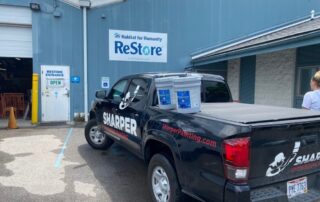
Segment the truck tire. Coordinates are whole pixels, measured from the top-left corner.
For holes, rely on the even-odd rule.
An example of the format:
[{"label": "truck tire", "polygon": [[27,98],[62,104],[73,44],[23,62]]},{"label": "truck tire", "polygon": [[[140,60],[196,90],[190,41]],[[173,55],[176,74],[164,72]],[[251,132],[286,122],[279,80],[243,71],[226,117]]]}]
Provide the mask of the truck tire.
[{"label": "truck tire", "polygon": [[100,131],[98,128],[97,121],[94,119],[90,119],[92,120],[89,120],[85,127],[85,137],[88,143],[92,148],[100,150],[105,150],[109,148],[113,143],[114,141],[101,132]]},{"label": "truck tire", "polygon": [[165,155],[161,154],[155,154],[151,159],[148,168],[148,185],[151,192],[152,198],[154,202],[177,202],[181,201],[182,194],[175,170],[169,160]]}]

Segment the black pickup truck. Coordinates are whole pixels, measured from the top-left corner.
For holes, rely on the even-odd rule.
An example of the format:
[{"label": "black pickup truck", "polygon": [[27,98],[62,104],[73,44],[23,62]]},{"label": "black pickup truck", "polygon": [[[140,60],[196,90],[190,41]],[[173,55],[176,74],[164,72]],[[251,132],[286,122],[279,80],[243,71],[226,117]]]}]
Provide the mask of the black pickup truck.
[{"label": "black pickup truck", "polygon": [[219,201],[242,202],[251,201],[255,202],[266,201],[287,201],[291,202],[300,201],[320,201],[320,113],[305,110],[257,105],[242,104],[233,102],[227,85],[223,78],[219,76],[202,75],[201,97],[202,101],[201,112],[190,114],[181,114],[174,110],[164,110],[159,108],[154,78],[169,76],[184,76],[184,73],[170,74],[147,73],[124,77],[117,82],[108,93],[104,91],[97,91],[95,103],[90,114],[90,119],[85,130],[85,135],[88,142],[94,149],[106,149],[115,142],[123,146],[144,160],[148,166],[148,183],[152,197],[154,201],[165,202],[181,201],[184,193],[200,201]]}]

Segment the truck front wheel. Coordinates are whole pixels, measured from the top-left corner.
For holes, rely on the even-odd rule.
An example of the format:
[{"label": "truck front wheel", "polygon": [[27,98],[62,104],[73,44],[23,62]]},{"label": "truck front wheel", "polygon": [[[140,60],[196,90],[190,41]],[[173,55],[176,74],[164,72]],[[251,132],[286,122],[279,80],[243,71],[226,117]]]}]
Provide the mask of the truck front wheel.
[{"label": "truck front wheel", "polygon": [[154,202],[176,202],[181,201],[181,190],[177,178],[176,173],[172,165],[166,156],[161,154],[155,154],[151,159],[148,168],[148,185],[151,192],[152,196]]},{"label": "truck front wheel", "polygon": [[92,148],[101,150],[105,150],[109,148],[113,143],[113,140],[108,137],[99,130],[97,123],[95,119],[89,120],[85,127],[85,137],[88,143]]}]

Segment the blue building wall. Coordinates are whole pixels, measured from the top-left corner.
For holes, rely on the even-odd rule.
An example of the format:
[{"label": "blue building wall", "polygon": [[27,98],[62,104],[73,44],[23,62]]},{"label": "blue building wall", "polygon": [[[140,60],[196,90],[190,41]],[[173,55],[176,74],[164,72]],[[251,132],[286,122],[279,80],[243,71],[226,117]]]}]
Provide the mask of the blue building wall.
[{"label": "blue building wall", "polygon": [[[199,51],[224,44],[231,41],[246,37],[287,24],[305,17],[309,15],[312,9],[317,10],[320,6],[320,1],[314,0],[300,1],[302,0],[270,0],[266,1],[248,0],[235,1],[231,0],[165,0],[128,0],[126,2],[104,7],[90,9],[88,17],[88,35],[89,39],[88,43],[89,63],[89,95],[91,100],[96,89],[100,88],[100,76],[111,76],[111,83],[124,75],[141,72],[160,71],[182,71],[185,67],[190,66],[190,54]],[[109,61],[108,44],[108,29],[113,29],[168,33],[168,60],[167,64],[159,63],[127,62]],[[106,17],[104,20],[102,16]]]},{"label": "blue building wall", "polygon": [[[33,50],[33,72],[40,74],[41,65],[65,65],[70,66],[70,75],[80,76],[82,82],[83,80],[83,42],[82,11],[64,3],[57,1],[55,2],[51,0],[37,0],[39,1],[31,0],[0,0],[0,4],[24,6],[29,6],[29,2],[34,2],[39,3],[41,7],[41,11],[32,13]],[[83,82],[79,84],[71,84],[70,95],[71,117],[73,116],[73,112],[83,112],[84,105],[83,104]],[[61,13],[61,17],[53,17],[53,11],[57,11]],[[59,113],[59,106],[51,106],[56,108]],[[41,107],[39,109],[40,120],[41,118]],[[41,106],[41,100],[40,100],[39,106]]]},{"label": "blue building wall", "polygon": [[[129,0],[125,2],[97,8],[88,9],[88,65],[89,87],[89,102],[93,99],[95,90],[100,88],[100,76],[110,76],[112,85],[120,77],[131,73],[158,71],[181,71],[186,67],[190,66],[190,54],[199,51],[218,46],[278,27],[301,19],[309,15],[311,10],[320,8],[320,1],[316,0],[270,0],[266,1],[250,0],[242,0],[238,1],[230,0]],[[70,65],[71,75],[81,76],[81,84],[71,84],[71,114],[83,111],[83,74],[82,13],[81,9],[75,8],[56,0],[0,0],[0,4],[28,6],[30,2],[41,3],[41,12],[33,12],[33,49],[34,71],[39,73],[40,65]],[[168,63],[123,62],[115,61],[109,61],[108,44],[108,29],[116,29],[153,32],[163,32],[168,34]],[[60,18],[55,18],[52,13],[56,2],[58,11],[62,14]]]}]

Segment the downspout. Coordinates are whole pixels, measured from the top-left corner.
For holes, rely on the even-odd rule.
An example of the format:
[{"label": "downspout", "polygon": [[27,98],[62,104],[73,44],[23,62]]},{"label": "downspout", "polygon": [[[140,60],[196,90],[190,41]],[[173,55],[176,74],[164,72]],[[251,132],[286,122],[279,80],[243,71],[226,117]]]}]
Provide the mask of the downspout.
[{"label": "downspout", "polygon": [[[83,13],[83,50],[84,74],[84,106],[85,122],[88,122],[88,114],[89,116],[88,109],[88,73],[87,68],[88,64],[87,59],[87,17],[87,9],[90,8],[91,4],[91,1],[89,0],[79,0],[79,4],[82,9]],[[120,2],[124,2],[126,0],[114,0],[107,4],[103,4],[106,5],[104,6]]]},{"label": "downspout", "polygon": [[87,48],[87,8],[89,8],[91,3],[89,2],[91,1],[80,0],[79,2],[83,12],[83,70],[84,74],[83,78],[84,82],[84,108],[85,122],[88,122],[88,70],[87,72],[88,68],[87,55],[88,57]]},{"label": "downspout", "polygon": [[87,63],[87,7],[83,7],[83,38],[84,56],[84,61],[83,59],[84,65],[84,108],[85,118],[85,122],[88,122],[88,83],[87,68],[88,64]]}]

